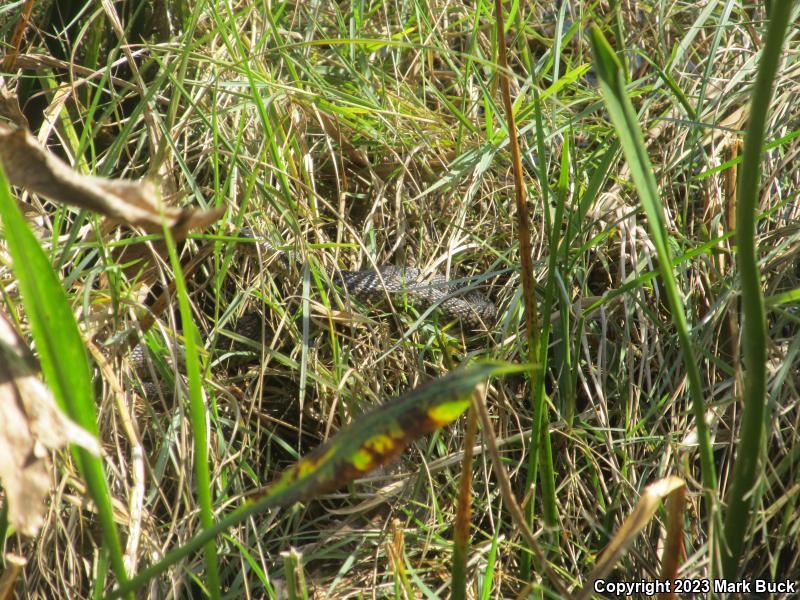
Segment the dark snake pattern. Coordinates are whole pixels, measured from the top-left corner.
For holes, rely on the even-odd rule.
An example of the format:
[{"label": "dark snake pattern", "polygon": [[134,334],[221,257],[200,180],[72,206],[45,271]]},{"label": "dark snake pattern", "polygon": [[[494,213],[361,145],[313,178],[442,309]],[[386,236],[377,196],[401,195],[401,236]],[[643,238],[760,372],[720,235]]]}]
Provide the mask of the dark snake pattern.
[{"label": "dark snake pattern", "polygon": [[[358,271],[338,271],[332,274],[331,281],[344,290],[345,294],[361,302],[372,304],[384,302],[388,296],[395,308],[401,310],[408,305],[412,305],[421,313],[435,307],[447,321],[457,320],[466,331],[489,330],[495,325],[497,318],[497,308],[480,290],[468,289],[465,284],[456,284],[437,273],[425,279],[422,269],[387,265],[376,268]],[[249,311],[240,317],[233,329],[236,334],[252,340],[260,340],[262,332],[262,317],[255,311]],[[147,370],[144,344],[139,343],[131,352],[130,361],[135,370],[145,377]],[[260,241],[256,244],[247,244],[246,254],[254,255],[254,246],[259,246],[258,251],[263,256],[264,252],[275,253],[275,249],[267,242]],[[145,393],[149,394],[155,390],[154,384],[144,381]],[[257,238],[249,229],[243,229],[240,235],[245,238]],[[289,260],[280,252],[285,267]],[[237,343],[234,348],[243,349],[242,345]]]},{"label": "dark snake pattern", "polygon": [[425,311],[434,306],[438,308],[446,320],[458,320],[467,329],[474,330],[491,328],[496,322],[496,307],[485,295],[475,289],[461,293],[460,288],[441,275],[437,274],[427,280],[423,278],[423,272],[418,268],[387,265],[374,269],[359,271],[343,271],[335,273],[332,278],[334,283],[341,286],[351,296],[363,302],[369,303],[380,302],[388,296],[401,307],[407,303],[412,304],[420,311]]}]

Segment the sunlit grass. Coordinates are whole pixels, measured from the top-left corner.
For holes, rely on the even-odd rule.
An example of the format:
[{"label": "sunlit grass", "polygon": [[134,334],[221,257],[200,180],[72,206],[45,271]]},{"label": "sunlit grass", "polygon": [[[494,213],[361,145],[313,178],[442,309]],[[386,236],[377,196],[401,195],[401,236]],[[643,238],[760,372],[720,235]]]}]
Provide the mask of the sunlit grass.
[{"label": "sunlit grass", "polygon": [[[113,367],[125,396],[96,368],[92,374],[109,497],[122,548],[107,555],[110,518],[77,502],[83,493],[71,456],[60,456],[49,526],[33,544],[11,539],[7,546],[28,557],[25,592],[78,597],[115,586],[123,557],[141,575],[172,550],[190,547],[149,582],[158,593],[182,596],[286,597],[290,563],[314,595],[449,595],[465,420],[415,443],[397,462],[322,500],[233,519],[204,555],[195,536],[309,451],[377,405],[474,358],[528,361],[509,143],[499,85],[493,3],[428,3],[169,3],[169,14],[117,6],[146,87],[136,83],[102,6],[39,13],[21,51],[62,60],[27,63],[4,79],[15,85],[35,134],[54,124],[45,143],[83,171],[121,177],[158,176],[167,202],[229,208],[222,222],[176,248],[183,269],[209,243],[209,255],[155,316],[151,305],[178,276],[166,253],[155,265],[150,296],[120,251],[119,235],[96,217],[17,195],[60,280],[83,336],[100,347],[156,316],[148,334],[154,370],[170,370],[176,397],[140,397],[124,350]],[[738,562],[740,578],[784,578],[799,571],[796,474],[798,402],[798,229],[796,29],[790,29],[764,129],[761,179],[729,153],[742,136],[766,29],[765,9],[728,3],[574,4],[506,3],[509,72],[528,202],[544,378],[538,397],[547,410],[554,490],[547,491],[535,477],[530,381],[521,375],[492,382],[487,400],[507,470],[551,564],[567,585],[579,585],[646,485],[669,474],[688,480],[691,512],[682,577],[707,578],[714,572],[709,515],[727,507],[742,425],[740,347],[751,341],[739,316],[739,300],[760,286],[767,298],[766,439]],[[457,278],[479,277],[500,309],[496,328],[475,337],[410,312],[342,303],[329,286],[331,272],[387,263],[439,268]],[[467,597],[511,597],[548,586],[536,570],[525,580],[523,543],[501,500],[491,464],[480,446],[473,461],[472,526],[465,567]],[[637,123],[637,165],[601,92],[586,31],[595,23],[621,65],[615,90],[630,124]],[[756,186],[748,237],[762,278],[745,286],[730,212],[741,208],[724,187],[735,169]],[[617,577],[649,580],[659,562],[656,523],[621,560]],[[242,367],[219,349],[241,314],[254,307],[264,313],[263,343],[235,346],[233,354],[255,359]],[[0,256],[4,306],[40,346],[33,309],[19,293],[8,260]],[[233,241],[244,225],[294,257],[289,268],[241,254]],[[19,6],[0,7],[0,31],[9,39]],[[186,344],[190,320],[199,328],[196,353]],[[129,468],[139,451],[145,459],[144,481]],[[95,574],[110,562],[116,574],[101,581]],[[141,541],[125,547],[137,527]],[[641,189],[651,192],[644,211]],[[301,557],[284,562],[293,547]]]}]

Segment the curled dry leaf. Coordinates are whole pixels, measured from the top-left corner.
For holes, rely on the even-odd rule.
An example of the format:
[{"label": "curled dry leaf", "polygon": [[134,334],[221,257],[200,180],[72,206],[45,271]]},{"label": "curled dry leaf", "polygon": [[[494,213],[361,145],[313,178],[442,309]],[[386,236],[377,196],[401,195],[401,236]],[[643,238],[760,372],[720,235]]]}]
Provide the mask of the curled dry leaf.
[{"label": "curled dry leaf", "polygon": [[638,535],[650,521],[663,500],[673,494],[683,494],[686,484],[684,480],[675,476],[668,476],[648,485],[644,490],[639,500],[631,513],[622,524],[598,560],[594,568],[587,578],[588,584],[575,596],[576,600],[583,600],[591,597],[594,589],[594,582],[604,577],[613,569],[619,559]]},{"label": "curled dry leaf", "polygon": [[20,573],[27,562],[24,557],[9,553],[4,556],[6,568],[0,576],[0,600],[12,600],[15,598],[14,591],[15,585]]},{"label": "curled dry leaf", "polygon": [[15,130],[0,122],[0,159],[10,182],[14,185],[36,193],[58,202],[74,205],[103,214],[115,220],[141,227],[150,233],[160,233],[162,229],[162,215],[176,240],[183,240],[191,229],[205,227],[218,220],[224,211],[224,206],[206,211],[189,208],[167,207],[160,204],[152,182],[111,179],[79,174],[63,161],[42,147],[28,131],[23,129]]},{"label": "curled dry leaf", "polygon": [[37,376],[34,360],[28,348],[4,315],[0,313],[0,481],[6,493],[10,522],[17,531],[29,536],[35,536],[42,524],[45,507],[44,501],[50,489],[49,456],[47,449],[59,449],[70,443],[77,444],[97,455],[101,454],[99,444],[91,434],[68,419],[58,408],[50,392]]},{"label": "curled dry leaf", "polygon": [[[685,484],[671,492],[665,501],[666,515],[666,537],[662,557],[660,579],[664,581],[677,579],[681,561],[685,559],[685,554],[683,530],[687,499],[687,490]],[[659,595],[659,600],[670,600],[676,597],[675,589],[671,587],[669,591]]]},{"label": "curled dry leaf", "polygon": [[9,119],[20,127],[28,128],[28,122],[21,110],[18,101],[17,96],[9,91],[6,87],[3,78],[0,76],[0,115]]}]

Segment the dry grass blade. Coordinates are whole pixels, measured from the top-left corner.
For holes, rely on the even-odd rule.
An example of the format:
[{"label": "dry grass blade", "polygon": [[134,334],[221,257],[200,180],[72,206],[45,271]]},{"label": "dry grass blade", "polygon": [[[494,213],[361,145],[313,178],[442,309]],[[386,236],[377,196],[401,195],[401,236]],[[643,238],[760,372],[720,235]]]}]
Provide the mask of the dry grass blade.
[{"label": "dry grass blade", "polygon": [[2,67],[3,71],[8,72],[12,71],[15,66],[16,58],[19,53],[25,32],[29,25],[32,11],[35,4],[35,0],[27,0],[24,5],[14,30],[10,45],[11,49],[6,55],[3,61]]},{"label": "dry grass blade", "polygon": [[[531,244],[530,217],[526,201],[527,197],[515,118],[509,83],[505,34],[498,35],[499,46],[498,55],[498,62],[501,68],[499,77],[508,130],[509,146],[513,167],[514,187],[518,229],[517,240],[519,244],[520,262],[520,269],[522,280],[525,326],[531,356],[538,356],[538,316],[535,295],[535,283],[533,275],[533,253]],[[495,0],[495,10],[498,30],[504,32],[502,0]]]},{"label": "dry grass blade", "polygon": [[473,456],[473,446],[477,429],[477,419],[474,408],[469,408],[467,415],[467,422],[463,454],[461,465],[461,478],[459,482],[458,500],[455,520],[453,538],[452,577],[451,594],[453,599],[466,598],[467,574],[467,562],[470,540],[470,528],[472,513],[473,492],[472,488],[473,470],[472,464]]},{"label": "dry grass blade", "polygon": [[[545,361],[547,356],[542,351],[542,335],[540,331],[535,285],[529,210],[527,204],[527,192],[508,73],[508,52],[506,44],[502,0],[495,0],[495,12],[498,47],[498,63],[501,67],[498,74],[509,137],[509,151],[511,156],[517,218],[517,240],[519,248],[525,330],[530,362]],[[528,462],[527,487],[535,485],[540,461],[539,446],[542,445],[542,461],[541,488],[543,493],[544,515],[545,522],[552,528],[557,526],[554,476],[551,462],[546,457],[550,455],[549,431],[546,427],[544,395],[544,385],[545,369],[534,370],[531,379],[530,395],[534,424],[531,440],[531,452]],[[523,552],[522,565],[522,579],[530,579],[530,555]],[[532,526],[534,514],[534,505],[532,501],[527,508],[527,523]],[[547,337],[543,344],[547,345]]]}]

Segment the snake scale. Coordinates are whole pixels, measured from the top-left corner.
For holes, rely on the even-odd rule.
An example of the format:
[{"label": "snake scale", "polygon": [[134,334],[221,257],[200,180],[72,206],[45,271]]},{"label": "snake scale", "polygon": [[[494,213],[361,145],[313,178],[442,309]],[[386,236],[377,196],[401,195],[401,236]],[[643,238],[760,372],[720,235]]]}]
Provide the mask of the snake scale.
[{"label": "snake scale", "polygon": [[[484,293],[462,282],[453,282],[437,272],[427,278],[422,268],[386,265],[375,268],[357,271],[342,270],[330,273],[330,280],[351,298],[367,304],[384,303],[388,297],[397,310],[411,305],[423,314],[436,308],[446,322],[457,321],[465,331],[486,330],[491,328],[497,320],[497,310],[494,304]],[[244,247],[246,255],[262,258],[266,255],[277,255],[285,268],[291,264],[286,254],[277,250],[269,243],[259,238],[248,228],[242,228],[239,236],[255,244],[237,244],[237,248]],[[249,311],[240,317],[233,329],[237,335],[254,340],[260,340],[262,332],[262,317],[255,311]],[[147,371],[144,344],[138,344],[131,353],[130,363],[144,378]],[[145,383],[145,393],[149,393],[155,389],[152,385]]]},{"label": "snake scale", "polygon": [[[437,307],[445,321],[457,321],[467,330],[491,329],[497,319],[497,309],[493,302],[482,292],[461,282],[453,282],[437,272],[427,278],[422,268],[385,265],[376,268],[357,271],[341,270],[330,273],[330,280],[345,291],[347,295],[361,302],[371,304],[382,302],[388,298],[399,307],[413,304],[421,313]],[[249,255],[260,259],[271,254],[278,257],[284,269],[288,269],[291,261],[287,253],[278,250],[248,227],[240,229],[240,238],[256,243],[239,245]],[[251,337],[244,331],[237,329],[237,333]]]},{"label": "snake scale", "polygon": [[357,271],[343,271],[334,273],[332,277],[333,282],[341,286],[350,295],[360,301],[367,303],[379,302],[389,296],[393,301],[401,305],[407,301],[423,312],[435,306],[440,310],[446,321],[457,320],[465,327],[471,330],[492,327],[496,321],[496,307],[484,294],[476,290],[459,293],[460,288],[438,273],[426,280],[423,276],[423,271],[417,268],[387,265],[372,269]]}]

